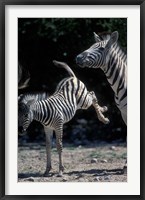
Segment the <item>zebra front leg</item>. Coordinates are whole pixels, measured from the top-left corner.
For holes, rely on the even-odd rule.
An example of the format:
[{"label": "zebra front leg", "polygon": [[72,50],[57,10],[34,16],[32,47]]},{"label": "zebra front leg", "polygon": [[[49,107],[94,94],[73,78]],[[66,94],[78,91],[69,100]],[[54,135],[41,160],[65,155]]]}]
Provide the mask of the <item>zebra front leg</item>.
[{"label": "zebra front leg", "polygon": [[63,174],[64,169],[62,159],[62,141],[63,131],[61,127],[60,129],[58,129],[55,131],[56,135],[56,145],[59,156],[59,172],[58,176],[62,176]]},{"label": "zebra front leg", "polygon": [[46,170],[44,174],[44,176],[49,176],[49,172],[51,169],[51,141],[53,132],[54,131],[47,127],[44,127],[46,138],[46,155],[47,157]]},{"label": "zebra front leg", "polygon": [[96,96],[94,92],[92,90],[90,93],[92,96],[92,104],[95,109],[99,120],[103,122],[104,124],[108,124],[109,123],[109,119],[104,116],[103,113],[107,111],[108,110],[106,106],[102,107],[98,104],[98,101]]}]

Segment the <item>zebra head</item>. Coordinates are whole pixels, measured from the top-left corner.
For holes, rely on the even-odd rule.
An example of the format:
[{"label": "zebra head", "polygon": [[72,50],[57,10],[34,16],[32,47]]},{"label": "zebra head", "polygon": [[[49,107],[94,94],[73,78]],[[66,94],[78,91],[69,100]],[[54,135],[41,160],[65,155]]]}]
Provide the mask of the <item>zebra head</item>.
[{"label": "zebra head", "polygon": [[30,100],[26,103],[22,102],[19,98],[18,103],[18,127],[19,135],[23,135],[26,134],[26,131],[30,124],[33,120],[33,114],[30,107],[32,105],[33,101],[34,100]]},{"label": "zebra head", "polygon": [[94,35],[94,36],[96,43],[91,46],[91,47],[80,54],[76,57],[76,62],[80,67],[85,68],[83,67],[94,68],[103,68],[108,63],[109,59],[109,54],[111,50],[113,45],[115,45],[118,39],[118,32],[116,31],[111,34],[103,35],[101,36],[103,37],[98,36],[95,32]]}]

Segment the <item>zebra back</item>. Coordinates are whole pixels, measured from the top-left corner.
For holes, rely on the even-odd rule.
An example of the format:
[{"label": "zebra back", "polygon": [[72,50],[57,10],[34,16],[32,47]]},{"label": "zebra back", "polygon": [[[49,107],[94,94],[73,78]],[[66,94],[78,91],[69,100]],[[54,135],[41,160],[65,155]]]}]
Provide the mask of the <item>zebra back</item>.
[{"label": "zebra back", "polygon": [[55,61],[53,61],[55,65],[63,68],[66,69],[71,77],[63,79],[58,85],[54,94],[58,94],[58,93],[63,95],[63,97],[69,101],[70,101],[69,104],[70,108],[72,106],[77,108],[78,109],[87,109],[90,104],[90,100],[88,97],[87,99],[88,93],[87,89],[83,82],[80,81],[76,76],[72,70],[66,63]]}]

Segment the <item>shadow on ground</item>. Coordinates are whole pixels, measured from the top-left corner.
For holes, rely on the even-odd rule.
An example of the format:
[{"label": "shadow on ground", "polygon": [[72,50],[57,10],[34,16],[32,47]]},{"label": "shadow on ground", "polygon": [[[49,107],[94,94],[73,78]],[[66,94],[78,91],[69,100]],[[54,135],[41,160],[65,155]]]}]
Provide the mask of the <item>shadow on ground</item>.
[{"label": "shadow on ground", "polygon": [[[112,175],[121,175],[123,174],[123,170],[121,169],[108,169],[110,170],[106,169],[99,170],[95,169],[91,169],[91,170],[75,171],[70,172],[66,173],[63,174],[66,175],[70,175],[68,176],[75,175],[80,175],[78,176],[85,174],[91,174],[95,176],[98,175],[96,176]],[[24,178],[35,177],[39,178],[37,177],[44,177],[42,173],[27,173],[29,174],[25,173],[27,174],[21,173],[19,173],[18,176],[18,178]],[[49,176],[50,177],[56,174],[54,173],[50,173]]]}]

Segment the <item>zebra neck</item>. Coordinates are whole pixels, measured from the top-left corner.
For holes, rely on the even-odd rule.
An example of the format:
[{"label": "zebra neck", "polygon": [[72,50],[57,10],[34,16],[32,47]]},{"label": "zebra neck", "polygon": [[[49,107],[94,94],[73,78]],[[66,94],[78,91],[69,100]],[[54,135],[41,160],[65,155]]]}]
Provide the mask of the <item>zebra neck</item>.
[{"label": "zebra neck", "polygon": [[40,121],[39,114],[38,110],[39,110],[37,103],[34,103],[31,107],[31,115],[33,118],[33,120]]},{"label": "zebra neck", "polygon": [[118,96],[118,94],[121,88],[126,88],[127,83],[126,76],[126,70],[127,66],[126,61],[126,56],[124,52],[122,51],[118,45],[115,45],[115,46],[110,53],[109,61],[108,62],[105,69],[103,69],[104,72],[110,85],[112,88],[116,96]]}]

